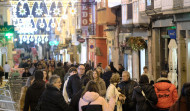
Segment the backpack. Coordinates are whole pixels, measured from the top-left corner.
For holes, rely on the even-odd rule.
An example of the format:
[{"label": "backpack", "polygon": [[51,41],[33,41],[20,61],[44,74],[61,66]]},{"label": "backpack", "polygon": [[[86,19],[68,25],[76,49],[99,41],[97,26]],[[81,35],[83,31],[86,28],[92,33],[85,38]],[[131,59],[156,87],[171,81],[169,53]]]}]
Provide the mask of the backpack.
[{"label": "backpack", "polygon": [[88,105],[82,106],[81,109],[82,107],[82,111],[104,111],[102,109],[102,105],[90,105],[91,102],[89,102]]}]

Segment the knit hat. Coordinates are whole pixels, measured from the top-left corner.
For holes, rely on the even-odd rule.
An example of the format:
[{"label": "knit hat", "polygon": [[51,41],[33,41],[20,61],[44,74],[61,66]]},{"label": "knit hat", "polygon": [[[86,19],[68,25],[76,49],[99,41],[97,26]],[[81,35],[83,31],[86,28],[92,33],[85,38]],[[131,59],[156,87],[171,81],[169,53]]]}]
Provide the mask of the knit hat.
[{"label": "knit hat", "polygon": [[35,80],[43,80],[43,72],[39,70],[35,71]]}]

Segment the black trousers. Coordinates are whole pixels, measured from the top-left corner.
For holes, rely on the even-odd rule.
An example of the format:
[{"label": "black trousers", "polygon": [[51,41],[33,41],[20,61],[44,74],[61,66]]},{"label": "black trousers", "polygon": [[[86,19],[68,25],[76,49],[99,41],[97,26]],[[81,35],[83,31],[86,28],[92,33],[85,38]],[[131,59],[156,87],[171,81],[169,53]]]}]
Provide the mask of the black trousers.
[{"label": "black trousers", "polygon": [[5,79],[8,79],[8,72],[5,72]]}]

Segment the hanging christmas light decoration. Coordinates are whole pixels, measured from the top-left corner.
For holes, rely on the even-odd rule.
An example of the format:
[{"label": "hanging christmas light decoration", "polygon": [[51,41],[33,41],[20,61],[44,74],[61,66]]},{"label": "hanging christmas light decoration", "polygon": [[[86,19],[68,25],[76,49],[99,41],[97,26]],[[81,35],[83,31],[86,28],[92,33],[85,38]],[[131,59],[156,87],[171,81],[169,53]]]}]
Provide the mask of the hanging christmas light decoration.
[{"label": "hanging christmas light decoration", "polygon": [[[12,10],[12,16],[13,24],[18,30],[19,35],[23,35],[21,36],[23,37],[20,36],[20,43],[27,42],[35,42],[36,44],[41,41],[42,42],[48,42],[48,36],[39,36],[41,33],[42,32],[37,30],[45,29],[48,33],[52,28],[56,28],[59,32],[61,30],[61,26],[60,25],[62,20],[66,20],[68,18],[68,14],[75,15],[77,11],[75,7],[75,3],[76,4],[78,0],[38,0],[40,1],[32,0],[11,0]],[[44,33],[47,34],[46,32]]]},{"label": "hanging christmas light decoration", "polygon": [[36,15],[41,16],[43,12],[44,11],[40,8],[37,8],[35,12],[36,12]]},{"label": "hanging christmas light decoration", "polygon": [[25,16],[27,11],[23,8],[21,7],[19,11],[18,11],[20,15],[22,15],[23,16],[24,14]]}]

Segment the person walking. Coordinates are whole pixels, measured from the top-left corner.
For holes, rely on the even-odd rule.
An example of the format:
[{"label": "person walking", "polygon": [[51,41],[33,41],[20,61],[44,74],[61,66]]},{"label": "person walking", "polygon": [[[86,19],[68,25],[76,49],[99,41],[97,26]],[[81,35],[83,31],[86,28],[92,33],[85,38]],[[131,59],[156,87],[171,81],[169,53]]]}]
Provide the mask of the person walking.
[{"label": "person walking", "polygon": [[65,101],[60,90],[61,86],[61,80],[59,76],[58,75],[54,75],[49,79],[49,83],[47,83],[46,87],[47,87],[40,98],[37,106],[36,109],[42,111],[72,111],[72,109],[70,109],[68,105]]},{"label": "person walking", "polygon": [[182,88],[180,97],[179,98],[174,105],[170,107],[170,111],[190,111],[190,104],[189,106],[190,102],[190,83],[185,83]]},{"label": "person walking", "polygon": [[104,81],[101,77],[100,79],[100,73],[96,70],[94,70],[93,73],[93,79],[96,83],[97,81],[98,89],[99,87],[99,92],[100,96],[104,97],[106,93],[106,86]]},{"label": "person walking", "polygon": [[123,71],[122,76],[122,81],[123,82],[119,83],[118,87],[121,89],[122,95],[123,93],[126,97],[126,100],[124,104],[122,105],[123,111],[136,111],[135,103],[133,99],[132,100],[132,96],[134,88],[135,87],[138,85],[137,82],[134,81],[130,79],[130,73],[127,71]]},{"label": "person walking", "polygon": [[[31,84],[32,84],[34,80],[34,76],[31,76],[27,79],[26,84],[26,85],[22,87],[21,92],[21,96],[19,101],[20,105],[20,111],[23,111],[24,107],[25,98],[26,94],[26,92],[29,86],[31,86]],[[28,110],[30,111],[30,109]]]},{"label": "person walking", "polygon": [[149,82],[152,86],[154,84],[153,75],[148,72],[148,67],[146,66],[144,66],[143,69],[144,72],[142,73],[148,76]]},{"label": "person walking", "polygon": [[69,77],[68,75],[68,77],[64,84],[63,89],[63,96],[67,104],[68,103],[69,103],[70,100],[69,99],[66,89],[67,84],[70,76],[77,74],[77,69],[75,67],[71,67],[68,72],[70,75]]},{"label": "person walking", "polygon": [[22,77],[27,77],[31,76],[31,73],[29,72],[29,68],[26,67],[24,73],[23,71]]},{"label": "person walking", "polygon": [[116,73],[115,74],[113,73],[112,77],[110,79],[110,84],[108,88],[107,87],[106,97],[107,101],[110,101],[110,98],[114,96],[116,96],[116,106],[114,111],[122,111],[122,106],[121,101],[125,101],[125,96],[120,93],[116,87],[117,85],[120,81],[120,75]]},{"label": "person walking", "polygon": [[99,95],[99,90],[96,82],[92,80],[88,82],[86,87],[83,93],[81,99],[80,97],[79,106],[79,111],[88,111],[86,110],[91,111],[112,111],[114,110],[115,102],[115,98],[114,96],[110,98],[110,100],[108,104],[105,99]]},{"label": "person walking", "polygon": [[106,84],[106,90],[110,84],[110,79],[112,75],[112,72],[110,66],[108,66],[105,68],[105,72],[102,77]]},{"label": "person walking", "polygon": [[79,73],[76,74],[71,76],[68,81],[66,89],[67,91],[67,93],[69,97],[69,99],[71,99],[73,95],[77,93],[83,86],[84,82],[89,81],[89,77],[85,74],[85,66],[81,64],[80,66],[79,64],[77,71]]},{"label": "person walking", "polygon": [[136,105],[136,111],[156,111],[156,109],[154,109],[158,101],[158,99],[153,86],[149,84],[149,80],[147,75],[143,75],[140,77],[139,86],[136,86],[134,89],[132,99],[135,101]]},{"label": "person walking", "polygon": [[[55,74],[59,76],[60,76],[62,83],[64,83],[65,70],[64,69],[62,66],[62,63],[61,62],[57,63],[57,69],[56,67],[53,74]],[[62,88],[61,87],[61,89],[62,89]]]},{"label": "person walking", "polygon": [[161,77],[156,81],[158,82],[154,84],[156,94],[158,98],[158,102],[156,106],[157,106],[159,111],[169,111],[169,109],[178,99],[178,95],[177,90],[174,84],[173,84],[169,81],[167,77],[168,77],[167,71],[161,71]]},{"label": "person walking", "polygon": [[31,111],[35,111],[35,109],[38,103],[38,101],[40,97],[45,89],[45,81],[43,79],[43,72],[39,70],[38,70],[36,71],[35,72],[35,79],[32,85],[27,89],[25,98],[24,111],[29,111],[29,107],[30,107]]},{"label": "person walking", "polygon": [[5,65],[3,67],[5,74],[5,79],[8,79],[9,73],[11,69],[10,65],[6,62],[5,61]]}]

